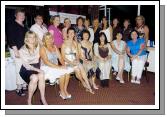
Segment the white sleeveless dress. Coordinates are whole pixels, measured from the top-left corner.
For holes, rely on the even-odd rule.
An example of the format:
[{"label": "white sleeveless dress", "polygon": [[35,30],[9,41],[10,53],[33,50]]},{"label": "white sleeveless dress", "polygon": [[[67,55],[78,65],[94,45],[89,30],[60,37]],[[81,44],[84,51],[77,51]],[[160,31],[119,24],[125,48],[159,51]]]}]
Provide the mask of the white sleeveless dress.
[{"label": "white sleeveless dress", "polygon": [[[58,78],[59,78],[64,75],[67,74],[69,74],[74,71],[72,68],[63,69],[55,68],[49,66],[45,64],[44,63],[41,59],[41,70],[43,70],[45,74],[45,80],[48,80],[46,79],[50,80],[51,83],[55,82],[57,79]],[[53,63],[58,65],[58,58],[55,52],[50,52],[45,48],[47,56],[49,61]]]}]

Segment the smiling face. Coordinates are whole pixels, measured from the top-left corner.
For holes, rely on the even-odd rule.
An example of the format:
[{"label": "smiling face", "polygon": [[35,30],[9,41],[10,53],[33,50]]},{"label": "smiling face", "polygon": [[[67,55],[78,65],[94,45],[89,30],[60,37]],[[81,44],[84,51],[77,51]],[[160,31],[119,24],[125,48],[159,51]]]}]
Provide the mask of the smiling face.
[{"label": "smiling face", "polygon": [[113,21],[113,25],[116,26],[117,26],[119,22],[117,18],[116,17]]},{"label": "smiling face", "polygon": [[55,17],[53,21],[53,23],[55,26],[59,26],[60,22],[60,17]]},{"label": "smiling face", "polygon": [[131,36],[132,40],[133,40],[137,39],[138,35],[137,36],[137,32],[133,31],[131,34]]},{"label": "smiling face", "polygon": [[52,34],[50,32],[46,32],[48,33],[44,33],[46,34],[44,35],[42,40],[44,45],[44,46],[48,48],[48,47],[52,47],[54,44],[54,42]]},{"label": "smiling face", "polygon": [[107,25],[107,19],[105,18],[103,18],[102,21],[103,24],[106,25]]},{"label": "smiling face", "polygon": [[72,39],[73,41],[75,34],[74,30],[69,30],[67,36],[68,34],[68,39]]},{"label": "smiling face", "polygon": [[45,43],[47,47],[48,47],[52,46],[54,41],[52,35],[47,35],[45,38]]},{"label": "smiling face", "polygon": [[64,22],[64,26],[68,28],[71,26],[71,21],[68,19],[67,18]]},{"label": "smiling face", "polygon": [[84,25],[86,26],[84,27],[89,27],[90,23],[89,20],[85,20]]},{"label": "smiling face", "polygon": [[122,34],[121,33],[117,33],[116,38],[117,40],[121,40],[122,38]]},{"label": "smiling face", "polygon": [[30,44],[34,44],[36,40],[35,35],[33,34],[29,34],[27,38],[27,42]]},{"label": "smiling face", "polygon": [[83,33],[83,40],[89,40],[89,34],[87,33]]},{"label": "smiling face", "polygon": [[21,22],[23,22],[25,19],[25,13],[23,12],[18,12],[19,13],[16,13],[15,17],[17,18],[15,19]]},{"label": "smiling face", "polygon": [[40,27],[43,23],[43,17],[41,16],[36,16],[34,20],[35,20],[36,24],[40,25]]},{"label": "smiling face", "polygon": [[105,40],[105,36],[103,35],[101,35],[100,38],[100,43],[103,43],[104,45]]},{"label": "smiling face", "polygon": [[144,24],[144,20],[143,17],[139,16],[137,17],[136,18],[136,24],[139,25],[139,26]]},{"label": "smiling face", "polygon": [[37,39],[37,35],[33,32],[32,31],[27,31],[29,32],[26,32],[25,36],[25,40],[24,41],[26,46],[27,44],[28,48],[32,48],[36,46],[38,43]]},{"label": "smiling face", "polygon": [[93,20],[93,27],[98,27],[99,26],[99,22],[98,19],[94,19],[96,20]]},{"label": "smiling face", "polygon": [[82,26],[83,24],[83,20],[81,19],[79,19],[77,23],[78,26]]},{"label": "smiling face", "polygon": [[125,20],[123,24],[125,26],[123,27],[128,27],[129,25],[129,24],[128,20]]}]

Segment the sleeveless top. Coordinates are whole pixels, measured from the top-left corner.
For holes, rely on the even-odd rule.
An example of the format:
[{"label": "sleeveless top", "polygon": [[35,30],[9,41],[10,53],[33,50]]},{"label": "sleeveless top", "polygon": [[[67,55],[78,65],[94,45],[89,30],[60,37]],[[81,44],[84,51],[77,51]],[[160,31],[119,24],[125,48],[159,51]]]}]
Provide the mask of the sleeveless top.
[{"label": "sleeveless top", "polygon": [[108,47],[104,48],[105,47],[98,47],[99,53],[99,55],[103,58],[107,57],[108,55],[109,51]]},{"label": "sleeveless top", "polygon": [[139,27],[135,27],[136,30],[138,31],[139,37],[144,38],[145,34],[144,29],[144,25],[143,25]]},{"label": "sleeveless top", "polygon": [[[45,48],[47,57],[50,62],[54,64],[58,64],[58,58],[56,54],[56,52],[50,52],[47,48],[43,47]],[[41,59],[41,65],[43,65],[44,67],[45,64]]]},{"label": "sleeveless top", "polygon": [[125,42],[121,40],[120,43],[119,47],[117,41],[118,40],[114,40],[113,42],[115,46],[116,49],[120,51],[122,51],[123,50],[125,46]]},{"label": "sleeveless top", "polygon": [[68,60],[73,61],[77,58],[76,57],[77,50],[71,47],[67,47],[66,49],[65,47],[65,56]]},{"label": "sleeveless top", "polygon": [[84,52],[85,57],[86,59],[91,61],[92,59],[90,55],[91,50],[87,51],[89,50],[85,47],[84,48],[81,44],[81,48]]}]

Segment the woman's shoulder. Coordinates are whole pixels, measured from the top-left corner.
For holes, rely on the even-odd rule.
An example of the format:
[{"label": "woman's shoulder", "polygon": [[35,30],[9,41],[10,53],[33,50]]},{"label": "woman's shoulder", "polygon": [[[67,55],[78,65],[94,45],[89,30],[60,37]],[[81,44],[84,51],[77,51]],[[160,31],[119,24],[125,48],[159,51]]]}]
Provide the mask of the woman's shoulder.
[{"label": "woman's shoulder", "polygon": [[48,30],[51,30],[52,29],[53,31],[54,27],[55,26],[51,25],[48,27]]},{"label": "woman's shoulder", "polygon": [[24,45],[19,49],[19,53],[24,56],[28,54],[29,53],[27,48],[26,45]]},{"label": "woman's shoulder", "polygon": [[93,42],[88,41],[90,47],[91,46],[92,47],[93,46]]},{"label": "woman's shoulder", "polygon": [[121,43],[127,43],[123,40],[121,40]]},{"label": "woman's shoulder", "polygon": [[111,48],[111,47],[110,43],[107,43],[106,46],[110,48]]}]

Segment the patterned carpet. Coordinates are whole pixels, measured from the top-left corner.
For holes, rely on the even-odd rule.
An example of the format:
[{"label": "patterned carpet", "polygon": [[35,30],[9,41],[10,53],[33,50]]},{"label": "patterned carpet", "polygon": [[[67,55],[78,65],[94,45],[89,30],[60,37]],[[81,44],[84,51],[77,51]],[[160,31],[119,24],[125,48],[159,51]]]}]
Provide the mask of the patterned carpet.
[{"label": "patterned carpet", "polygon": [[[110,88],[104,88],[100,87],[100,89],[96,90],[94,95],[87,92],[85,90],[79,83],[75,78],[71,78],[69,84],[68,90],[72,95],[72,99],[64,100],[59,96],[59,88],[58,86],[54,86],[46,85],[46,98],[48,102],[48,104],[53,105],[154,105],[155,103],[155,97],[154,93],[155,89],[155,74],[153,73],[148,72],[148,76],[150,79],[149,83],[147,83],[144,74],[143,76],[140,84],[141,85],[129,83],[131,82],[127,80],[127,73],[124,73],[125,84],[121,84],[117,81],[116,81],[114,77],[110,80],[109,87]],[[25,105],[26,103],[27,95],[27,91],[25,97],[21,97],[16,95],[15,91],[6,91],[5,100],[5,104],[8,105]],[[37,90],[33,98],[33,104],[38,105],[40,104],[40,99],[39,90]],[[99,86],[100,84],[99,79],[95,80]]]}]

